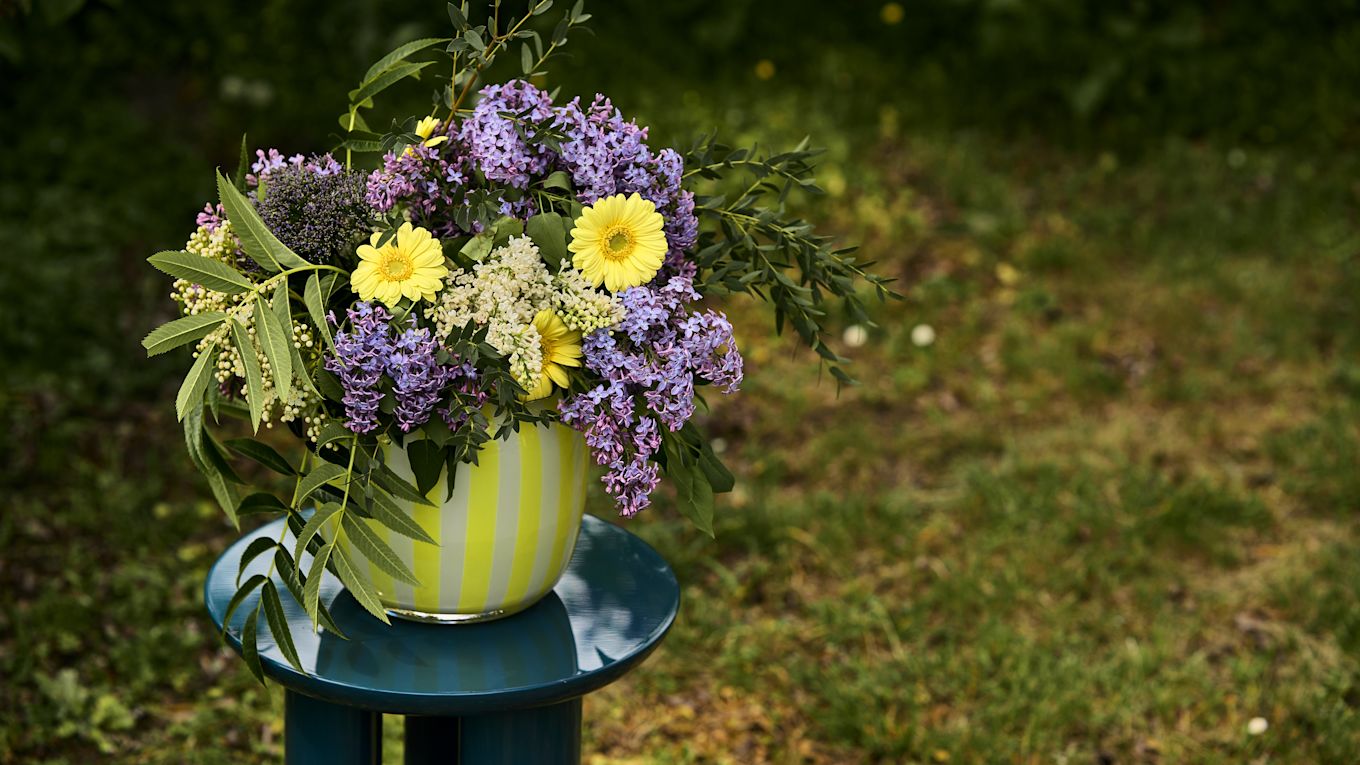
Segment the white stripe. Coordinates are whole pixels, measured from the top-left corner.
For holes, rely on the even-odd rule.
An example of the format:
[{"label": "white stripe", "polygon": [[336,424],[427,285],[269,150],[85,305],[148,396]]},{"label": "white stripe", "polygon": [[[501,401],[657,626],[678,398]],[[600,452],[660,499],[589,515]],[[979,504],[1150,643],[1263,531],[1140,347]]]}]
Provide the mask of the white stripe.
[{"label": "white stripe", "polygon": [[489,590],[487,610],[494,610],[503,606],[511,577],[516,550],[518,514],[523,510],[519,507],[520,453],[519,433],[512,433],[510,437],[502,443],[500,463],[498,502],[496,510],[496,536]]},{"label": "white stripe", "polygon": [[[465,548],[468,519],[468,499],[470,480],[469,464],[459,462],[454,479],[454,490],[452,496],[441,507],[441,535],[437,540],[440,544],[440,609],[452,613],[458,609],[462,575],[463,552]],[[447,484],[443,489],[447,494]]]}]

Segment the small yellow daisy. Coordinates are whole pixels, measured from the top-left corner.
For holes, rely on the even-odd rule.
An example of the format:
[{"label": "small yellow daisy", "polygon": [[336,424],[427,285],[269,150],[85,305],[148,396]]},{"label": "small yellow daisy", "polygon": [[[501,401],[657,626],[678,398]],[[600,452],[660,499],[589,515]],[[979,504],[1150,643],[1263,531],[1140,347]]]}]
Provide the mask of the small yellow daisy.
[{"label": "small yellow daisy", "polygon": [[442,286],[442,280],[448,273],[440,243],[425,228],[413,227],[409,222],[403,224],[387,243],[379,248],[380,232],[374,232],[368,244],[360,245],[357,251],[360,261],[352,275],[351,286],[363,301],[377,299],[392,307],[404,297],[416,302],[422,299],[433,301],[436,293]]},{"label": "small yellow daisy", "polygon": [[[434,132],[438,127],[440,122],[435,116],[427,116],[419,121],[416,126],[414,132],[422,139],[422,145],[426,147],[432,147],[444,143],[448,140],[447,136],[442,136],[432,137]],[[410,156],[414,154],[414,147],[408,146],[405,152],[406,156]]]},{"label": "small yellow daisy", "polygon": [[635,193],[626,197],[621,194],[599,200],[593,205],[585,208],[571,232],[572,241],[568,247],[573,254],[573,264],[596,288],[602,284],[612,293],[650,281],[661,267],[668,248],[663,229],[664,220],[653,204]]},{"label": "small yellow daisy", "polygon": [[535,315],[533,325],[539,334],[542,351],[542,370],[532,389],[528,390],[525,400],[530,401],[545,398],[552,393],[554,384],[565,389],[570,384],[566,367],[581,367],[582,337],[579,332],[568,329],[562,320],[550,310],[544,308]]}]

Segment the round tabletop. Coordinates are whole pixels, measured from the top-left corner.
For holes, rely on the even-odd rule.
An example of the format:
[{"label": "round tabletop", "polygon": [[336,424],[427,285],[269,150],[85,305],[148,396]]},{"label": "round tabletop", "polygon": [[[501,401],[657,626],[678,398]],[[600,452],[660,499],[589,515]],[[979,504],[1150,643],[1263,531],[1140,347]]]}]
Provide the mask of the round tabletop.
[{"label": "round tabletop", "polygon": [[[611,683],[640,662],[657,646],[674,621],[679,607],[679,587],[673,572],[657,552],[638,537],[610,523],[586,515],[572,560],[553,592],[527,610],[501,620],[472,624],[440,625],[393,619],[389,627],[366,612],[328,571],[320,594],[347,640],[324,630],[314,632],[304,610],[275,577],[283,605],[306,675],[295,670],[281,654],[263,618],[259,620],[258,646],[266,673],[289,689],[340,704],[388,713],[452,716],[532,707],[572,699]],[[206,606],[218,628],[236,587],[238,564],[247,546],[258,537],[278,538],[282,518],[243,536],[217,559],[205,584]],[[230,643],[239,653],[242,622],[258,600],[259,589],[236,610],[226,634]],[[259,556],[241,577],[268,572],[268,556]]]}]

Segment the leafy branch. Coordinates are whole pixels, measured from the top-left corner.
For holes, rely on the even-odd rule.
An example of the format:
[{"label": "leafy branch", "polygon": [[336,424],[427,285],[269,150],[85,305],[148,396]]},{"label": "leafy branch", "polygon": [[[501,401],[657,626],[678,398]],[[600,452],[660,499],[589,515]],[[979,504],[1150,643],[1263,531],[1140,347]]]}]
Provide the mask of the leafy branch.
[{"label": "leafy branch", "polygon": [[[700,269],[697,287],[747,293],[771,303],[775,310],[775,331],[781,335],[786,323],[792,325],[804,343],[820,356],[840,385],[854,382],[840,366],[847,361],[826,344],[825,319],[830,302],[839,301],[856,321],[872,324],[857,287],[868,284],[880,301],[902,297],[888,286],[893,281],[866,270],[873,264],[856,260],[853,248],[835,248],[831,237],[816,234],[811,223],[788,213],[787,204],[791,192],[823,193],[814,180],[814,160],[820,151],[809,149],[807,139],[790,151],[764,155],[758,146],[737,149],[717,142],[715,133],[701,139],[685,154],[686,177],[709,181],[696,196],[695,210],[702,227],[695,257]],[[742,188],[732,182],[749,176],[750,182]],[[727,193],[729,188],[741,188],[735,193]]]}]

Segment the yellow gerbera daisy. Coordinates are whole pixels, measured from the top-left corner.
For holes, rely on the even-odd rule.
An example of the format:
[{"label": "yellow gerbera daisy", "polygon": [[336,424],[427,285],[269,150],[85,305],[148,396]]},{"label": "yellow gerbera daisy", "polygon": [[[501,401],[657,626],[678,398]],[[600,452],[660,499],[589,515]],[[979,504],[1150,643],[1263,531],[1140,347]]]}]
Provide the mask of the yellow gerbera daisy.
[{"label": "yellow gerbera daisy", "polygon": [[[429,116],[420,120],[415,127],[415,132],[422,140],[422,145],[428,147],[436,146],[446,142],[448,140],[447,136],[431,137],[438,126],[440,121],[435,116]],[[414,155],[414,149],[409,145],[404,153],[408,156]]]},{"label": "yellow gerbera daisy", "polygon": [[535,315],[532,326],[539,332],[542,352],[542,370],[533,387],[528,390],[525,400],[530,401],[545,398],[552,393],[554,384],[565,389],[569,384],[566,367],[580,367],[582,352],[580,332],[569,330],[560,318],[550,310],[544,308]]},{"label": "yellow gerbera daisy", "polygon": [[405,296],[415,302],[422,299],[432,301],[448,273],[440,243],[425,228],[413,227],[409,222],[402,225],[395,236],[379,248],[380,232],[373,233],[369,244],[360,245],[357,251],[360,261],[353,273],[351,282],[353,290],[365,301],[376,299],[392,307]]},{"label": "yellow gerbera daisy", "polygon": [[574,253],[572,264],[596,287],[602,284],[612,293],[648,282],[660,268],[667,250],[667,244],[663,230],[663,216],[656,211],[654,204],[635,193],[626,197],[621,194],[600,200],[583,211],[571,232],[570,251]]}]

